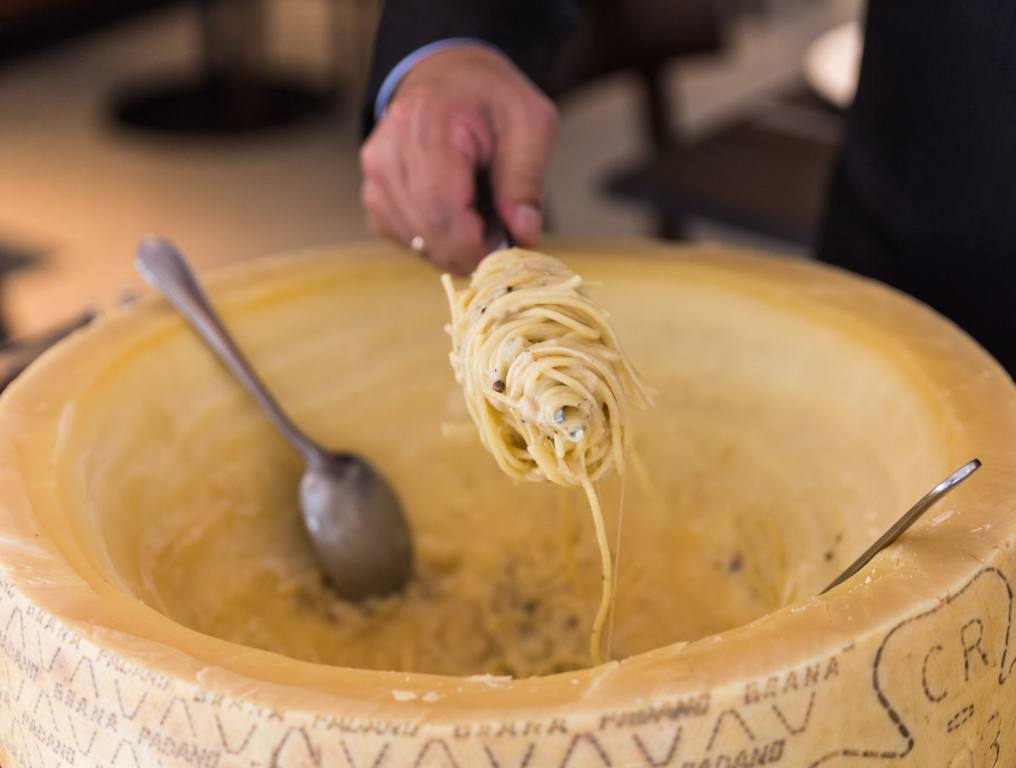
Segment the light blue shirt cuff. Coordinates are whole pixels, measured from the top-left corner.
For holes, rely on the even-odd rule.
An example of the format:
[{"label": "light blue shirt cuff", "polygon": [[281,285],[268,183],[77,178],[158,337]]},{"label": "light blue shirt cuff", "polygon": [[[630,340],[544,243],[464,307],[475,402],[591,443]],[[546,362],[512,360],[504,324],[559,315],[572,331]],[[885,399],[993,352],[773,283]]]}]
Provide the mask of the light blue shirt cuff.
[{"label": "light blue shirt cuff", "polygon": [[417,49],[403,58],[387,75],[378,92],[374,107],[374,114],[375,120],[379,120],[387,107],[395,90],[401,81],[415,65],[428,56],[458,45],[480,45],[497,50],[494,45],[482,40],[464,37],[456,37],[434,41]]}]

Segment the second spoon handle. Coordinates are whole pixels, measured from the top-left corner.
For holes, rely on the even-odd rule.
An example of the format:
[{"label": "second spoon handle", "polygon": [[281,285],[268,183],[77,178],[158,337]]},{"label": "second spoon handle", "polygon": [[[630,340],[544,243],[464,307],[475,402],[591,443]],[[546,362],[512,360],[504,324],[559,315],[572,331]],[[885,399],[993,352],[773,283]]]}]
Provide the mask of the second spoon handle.
[{"label": "second spoon handle", "polygon": [[819,594],[824,594],[856,574],[881,551],[892,544],[922,516],[926,511],[946,494],[981,467],[981,461],[975,458],[954,472],[936,486],[923,497],[845,570]]},{"label": "second spoon handle", "polygon": [[138,247],[135,264],[142,277],[173,304],[258,404],[287,440],[310,462],[324,452],[294,424],[265,386],[222,323],[183,257],[169,241],[155,236],[148,236],[143,239]]}]

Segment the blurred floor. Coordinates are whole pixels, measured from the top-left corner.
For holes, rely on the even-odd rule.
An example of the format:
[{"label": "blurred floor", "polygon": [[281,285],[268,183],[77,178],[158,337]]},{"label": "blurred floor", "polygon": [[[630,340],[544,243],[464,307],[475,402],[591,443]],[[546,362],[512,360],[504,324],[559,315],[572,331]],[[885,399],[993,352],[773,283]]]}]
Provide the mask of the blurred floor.
[{"label": "blurred floor", "polygon": [[[108,124],[104,107],[113,88],[127,80],[189,68],[195,56],[190,12],[179,9],[160,13],[46,55],[34,57],[0,71],[0,245],[40,251],[47,257],[43,268],[19,273],[4,284],[3,302],[17,332],[31,332],[75,313],[84,304],[107,306],[139,283],[131,268],[131,254],[139,235],[152,231],[172,235],[201,268],[310,245],[351,241],[368,237],[358,200],[356,103],[349,103],[339,114],[276,136],[229,141],[186,141],[123,132]],[[647,215],[603,198],[598,184],[607,169],[640,154],[639,134],[631,119],[636,101],[628,80],[620,76],[571,98],[564,113],[560,146],[551,172],[549,197],[557,233],[570,235],[644,234],[652,231]],[[670,82],[681,100],[684,127],[697,130],[743,106],[746,102],[799,77],[802,52],[818,33],[857,12],[858,0],[782,1],[773,15],[745,19],[735,31],[733,49],[721,59],[683,65]],[[322,0],[275,0],[275,58],[289,67],[320,74],[327,70],[330,48],[327,3]],[[362,65],[357,46],[342,42],[337,64],[350,82],[356,81]],[[739,233],[699,227],[696,236],[782,248]],[[339,20],[349,30],[354,20],[350,3],[338,5]]]}]

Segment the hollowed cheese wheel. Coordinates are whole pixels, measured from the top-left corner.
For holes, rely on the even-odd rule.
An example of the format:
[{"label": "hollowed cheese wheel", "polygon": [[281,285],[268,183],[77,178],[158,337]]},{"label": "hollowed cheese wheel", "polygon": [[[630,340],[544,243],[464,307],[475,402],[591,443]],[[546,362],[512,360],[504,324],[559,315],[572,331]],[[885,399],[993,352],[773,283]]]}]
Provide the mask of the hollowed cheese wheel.
[{"label": "hollowed cheese wheel", "polygon": [[[628,602],[688,639],[591,669],[519,680],[374,671],[316,664],[236,644],[188,627],[187,606],[227,588],[231,575],[169,569],[146,539],[166,509],[201,482],[180,474],[239,461],[281,462],[292,476],[296,461],[185,326],[154,298],[104,318],[44,356],[0,400],[0,764],[7,768],[75,765],[129,767],[486,766],[490,768],[616,766],[999,766],[1016,762],[1016,639],[1012,630],[1016,507],[1016,390],[1002,369],[972,341],[932,311],[882,286],[811,264],[708,247],[682,248],[626,242],[553,244],[547,248],[599,287],[627,353],[660,394],[657,407],[637,423],[649,481],[658,483],[675,526],[700,526],[697,546],[676,552],[639,536],[639,504],[628,509],[626,562],[667,583],[670,603]],[[432,269],[376,244],[297,255],[242,267],[214,281],[213,297],[275,391],[302,424],[335,445],[363,450],[389,472],[423,531],[422,501],[456,494],[455,468],[414,453],[419,442],[430,447],[455,391],[447,365],[444,300]],[[957,467],[976,456],[985,466],[860,574],[822,598],[813,595],[917,498]],[[769,605],[739,582],[742,562],[716,570],[698,550],[731,553],[718,531],[731,529],[757,557],[751,564],[776,586]],[[525,530],[530,509],[488,520],[490,530]],[[624,598],[617,628],[623,641]]]}]

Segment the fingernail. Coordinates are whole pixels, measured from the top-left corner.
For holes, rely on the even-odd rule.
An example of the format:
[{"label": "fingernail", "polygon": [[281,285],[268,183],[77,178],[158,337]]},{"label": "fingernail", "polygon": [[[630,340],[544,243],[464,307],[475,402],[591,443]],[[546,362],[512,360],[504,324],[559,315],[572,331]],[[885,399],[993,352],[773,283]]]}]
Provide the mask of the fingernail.
[{"label": "fingernail", "polygon": [[539,240],[542,228],[542,215],[539,209],[532,205],[528,204],[521,204],[516,207],[514,219],[515,231],[517,237],[534,243]]}]

